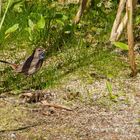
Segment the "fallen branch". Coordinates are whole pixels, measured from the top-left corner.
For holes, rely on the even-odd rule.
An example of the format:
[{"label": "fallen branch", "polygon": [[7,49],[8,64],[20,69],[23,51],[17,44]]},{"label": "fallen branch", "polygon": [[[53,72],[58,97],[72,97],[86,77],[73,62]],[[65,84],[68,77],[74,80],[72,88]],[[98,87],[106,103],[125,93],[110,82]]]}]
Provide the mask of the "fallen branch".
[{"label": "fallen branch", "polygon": [[57,108],[62,109],[64,109],[68,111],[72,111],[73,110],[64,106],[55,104],[51,104],[46,101],[41,101],[42,104],[46,106]]}]

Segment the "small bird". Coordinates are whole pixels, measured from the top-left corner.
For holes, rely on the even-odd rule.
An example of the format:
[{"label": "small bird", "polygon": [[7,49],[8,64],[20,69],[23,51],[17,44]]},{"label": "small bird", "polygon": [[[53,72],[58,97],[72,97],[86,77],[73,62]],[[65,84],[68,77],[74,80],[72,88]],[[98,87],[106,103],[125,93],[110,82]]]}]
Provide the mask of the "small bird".
[{"label": "small bird", "polygon": [[33,74],[38,71],[41,67],[45,58],[45,50],[41,48],[36,48],[31,55],[32,56],[30,56],[25,60],[26,61],[22,63],[18,65],[19,64],[14,64],[6,61],[0,60],[0,62],[5,63],[11,66],[14,71],[15,69],[15,72],[19,73],[23,73],[23,74],[28,76]]}]

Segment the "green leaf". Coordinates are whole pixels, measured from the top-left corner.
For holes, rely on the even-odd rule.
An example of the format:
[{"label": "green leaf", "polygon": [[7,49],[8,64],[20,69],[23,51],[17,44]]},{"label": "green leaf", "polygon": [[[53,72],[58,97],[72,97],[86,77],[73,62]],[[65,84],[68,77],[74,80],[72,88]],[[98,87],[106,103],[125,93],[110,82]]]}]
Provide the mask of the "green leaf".
[{"label": "green leaf", "polygon": [[16,31],[19,27],[19,24],[16,24],[14,25],[8,29],[7,29],[5,33],[6,35]]},{"label": "green leaf", "polygon": [[43,29],[45,26],[45,20],[43,16],[41,14],[41,17],[39,21],[37,23],[37,28],[39,29]]},{"label": "green leaf", "polygon": [[56,22],[61,25],[64,26],[64,22],[61,20],[57,19]]},{"label": "green leaf", "polygon": [[127,44],[120,42],[113,42],[114,45],[119,48],[123,50],[129,50],[129,48]]},{"label": "green leaf", "polygon": [[29,33],[29,40],[33,41],[31,40],[33,40],[32,31],[30,27],[28,27],[24,29]]},{"label": "green leaf", "polygon": [[30,18],[28,21],[28,24],[31,29],[32,31],[34,27],[34,24]]},{"label": "green leaf", "polygon": [[25,30],[26,31],[30,34],[31,34],[31,29],[32,28],[29,27],[25,28]]},{"label": "green leaf", "polygon": [[62,19],[65,20],[69,19],[68,18],[68,16],[64,15],[63,15]]},{"label": "green leaf", "polygon": [[106,84],[107,89],[109,93],[109,97],[113,100],[115,101],[117,97],[114,95],[113,96],[113,92],[111,91],[113,91],[111,83],[107,81]]},{"label": "green leaf", "polygon": [[106,84],[107,89],[110,94],[111,96],[112,94],[112,87],[111,83],[107,81]]},{"label": "green leaf", "polygon": [[18,3],[14,5],[13,10],[16,12],[20,13],[24,10],[22,10],[23,4],[23,2],[18,2]]}]

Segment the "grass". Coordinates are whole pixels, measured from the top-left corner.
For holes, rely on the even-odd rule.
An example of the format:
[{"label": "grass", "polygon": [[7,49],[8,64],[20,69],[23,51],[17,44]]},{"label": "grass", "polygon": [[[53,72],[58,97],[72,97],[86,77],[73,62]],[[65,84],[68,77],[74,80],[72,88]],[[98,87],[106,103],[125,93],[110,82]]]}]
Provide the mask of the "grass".
[{"label": "grass", "polygon": [[[24,89],[31,89],[29,88],[40,89],[47,88],[60,84],[62,79],[68,77],[72,74],[75,75],[75,74],[80,75],[81,78],[86,75],[90,75],[90,73],[94,72],[94,71],[107,77],[118,77],[120,74],[120,70],[128,67],[127,66],[126,64],[119,60],[119,57],[112,55],[110,51],[108,50],[102,50],[98,48],[97,50],[94,48],[86,48],[86,46],[82,45],[83,46],[78,46],[74,48],[66,48],[63,52],[59,52],[58,54],[53,55],[45,62],[41,71],[40,71],[32,77],[27,77],[23,75],[13,73],[11,69],[7,68],[2,72],[3,83],[3,90],[14,90],[19,89],[17,90]],[[48,64],[45,63],[47,62]]]}]

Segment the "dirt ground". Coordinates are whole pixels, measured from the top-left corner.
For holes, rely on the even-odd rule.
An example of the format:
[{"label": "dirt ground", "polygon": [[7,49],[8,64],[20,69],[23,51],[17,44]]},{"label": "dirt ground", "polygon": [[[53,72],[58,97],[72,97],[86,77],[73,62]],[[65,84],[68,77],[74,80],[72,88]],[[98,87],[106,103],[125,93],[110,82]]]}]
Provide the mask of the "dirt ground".
[{"label": "dirt ground", "polygon": [[139,82],[140,76],[134,79],[130,78],[124,80],[118,79],[111,81],[112,85],[112,92],[115,98],[111,98],[106,87],[106,79],[100,79],[88,84],[75,79],[68,82],[64,85],[58,88],[51,90],[47,90],[45,91],[48,95],[46,99],[48,102],[58,104],[64,105],[71,108],[73,111],[69,111],[62,109],[58,109],[53,107],[49,107],[45,106],[39,102],[35,103],[23,103],[21,98],[19,96],[15,96],[4,93],[0,95],[0,140],[100,140],[132,140],[136,140],[140,139],[140,91]]}]

